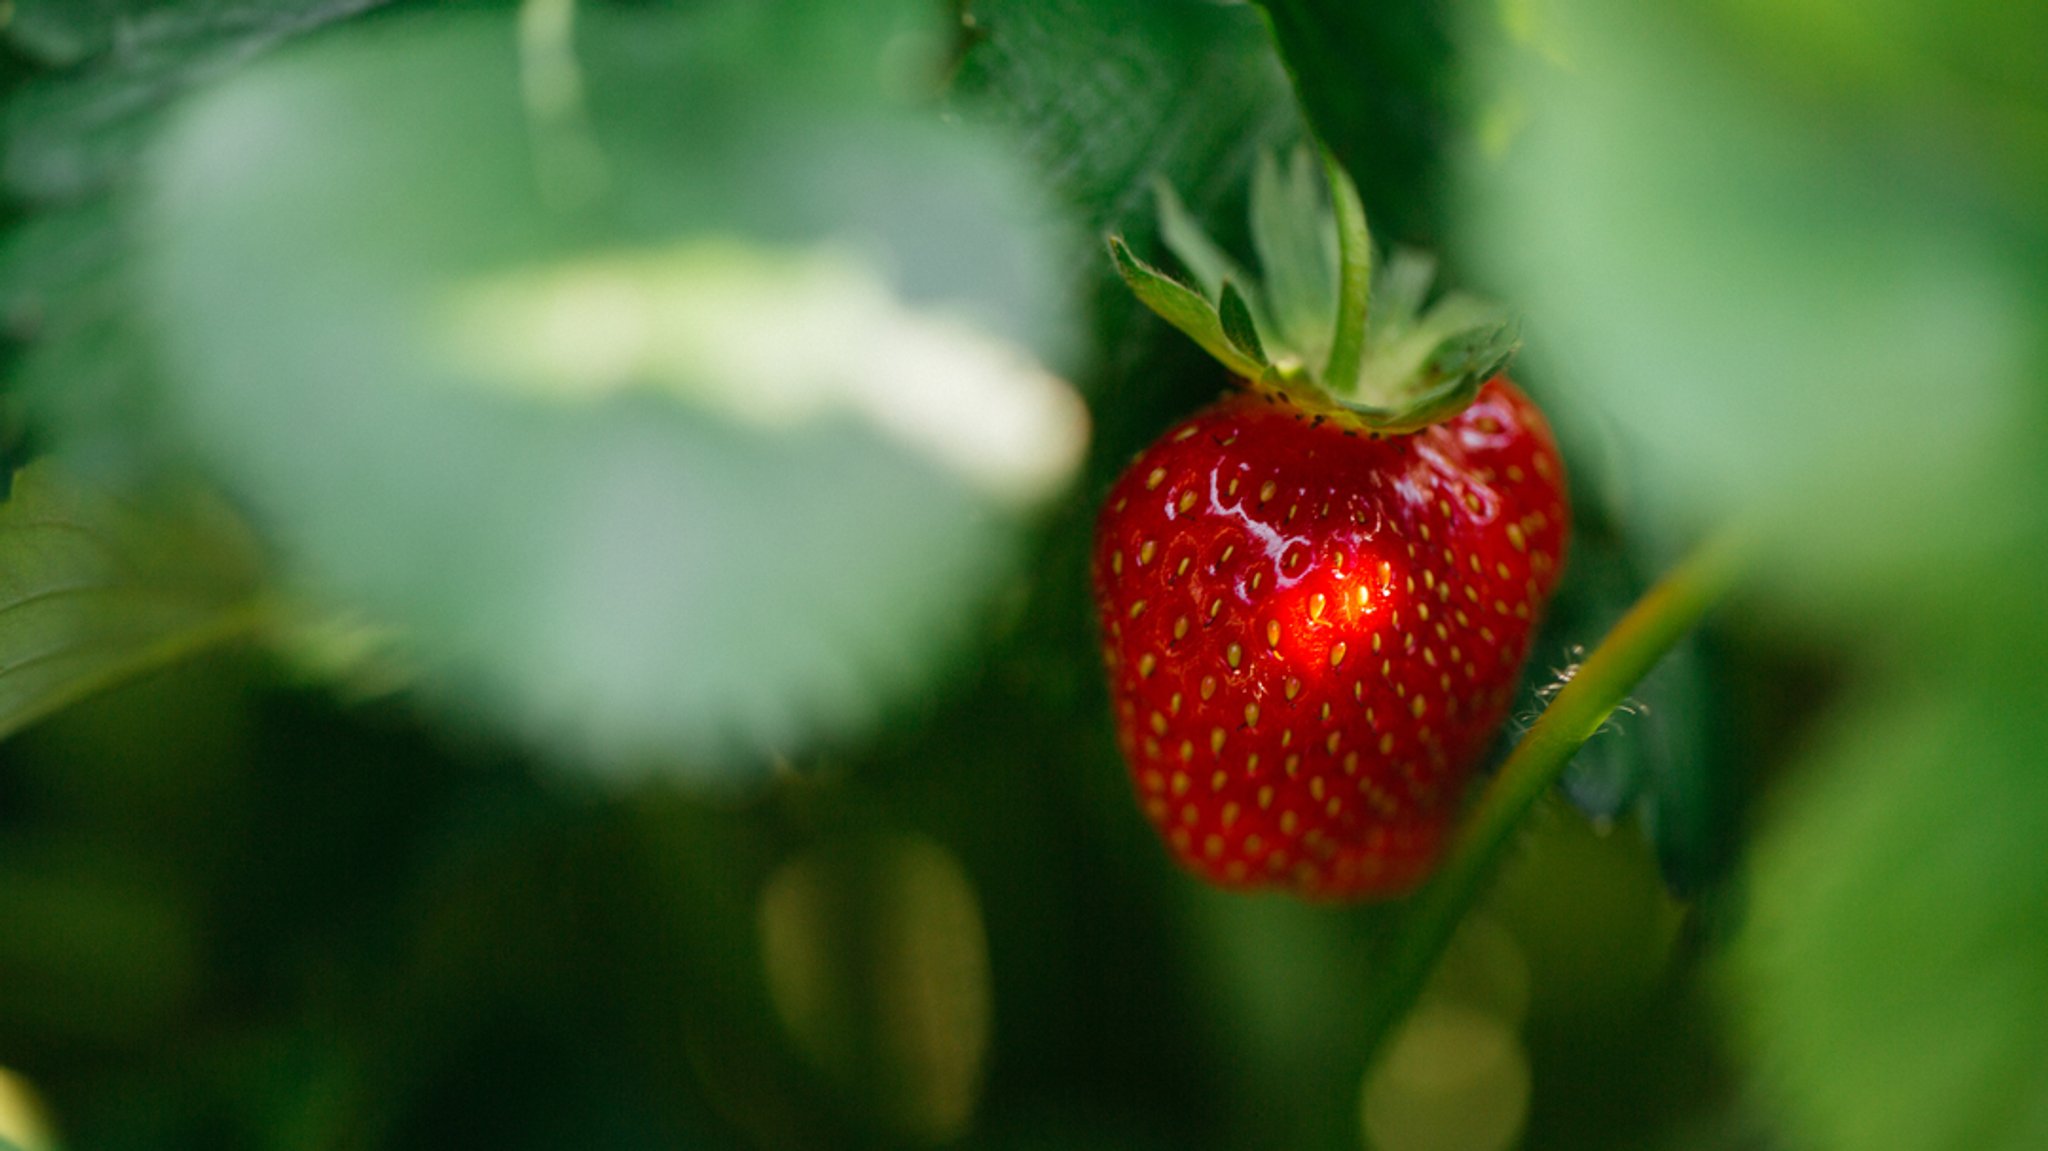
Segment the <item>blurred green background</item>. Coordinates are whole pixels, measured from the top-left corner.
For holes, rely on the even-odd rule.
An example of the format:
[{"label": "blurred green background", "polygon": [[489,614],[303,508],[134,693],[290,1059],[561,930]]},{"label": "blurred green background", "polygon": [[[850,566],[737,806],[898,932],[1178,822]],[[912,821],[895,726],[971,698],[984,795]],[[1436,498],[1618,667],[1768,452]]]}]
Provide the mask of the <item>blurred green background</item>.
[{"label": "blurred green background", "polygon": [[[0,958],[0,1148],[851,1148],[856,1147],[2000,1151],[2048,1144],[2048,6],[1988,0],[1214,2],[1210,0],[15,0],[0,10],[0,414]],[[1215,893],[1174,872],[1134,805],[1110,735],[1084,570],[1095,501],[1132,451],[1226,386],[1221,370],[1126,297],[1098,241],[1115,230],[1157,260],[1152,187],[1162,177],[1237,252],[1257,158],[1301,140],[1309,120],[1356,176],[1380,242],[1435,249],[1452,284],[1499,298],[1524,317],[1518,376],[1553,416],[1572,470],[1580,529],[1508,740],[1556,679],[1695,538],[1738,521],[1763,542],[1744,591],[1655,671],[1537,814],[1383,1061],[1364,1065],[1363,1013],[1395,912]]]}]

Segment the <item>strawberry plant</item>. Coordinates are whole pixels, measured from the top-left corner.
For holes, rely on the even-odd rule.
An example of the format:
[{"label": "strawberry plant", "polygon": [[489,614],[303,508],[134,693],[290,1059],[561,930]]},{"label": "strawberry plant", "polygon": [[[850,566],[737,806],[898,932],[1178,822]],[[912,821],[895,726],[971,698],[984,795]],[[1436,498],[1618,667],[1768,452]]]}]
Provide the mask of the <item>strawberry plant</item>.
[{"label": "strawberry plant", "polygon": [[1424,258],[1405,253],[1387,265],[1378,293],[1368,293],[1363,219],[1349,178],[1330,160],[1335,214],[1318,212],[1305,151],[1285,183],[1269,162],[1253,192],[1254,229],[1270,256],[1263,293],[1242,278],[1164,189],[1168,240],[1205,282],[1200,297],[1111,242],[1119,268],[1138,296],[1246,379],[1242,391],[1180,423],[1135,459],[1109,493],[1097,530],[1093,577],[1121,745],[1146,812],[1181,862],[1212,881],[1239,887],[1281,882],[1313,897],[1383,896],[1407,891],[1432,867],[1474,767],[1507,712],[1532,632],[1559,574],[1570,524],[1563,465],[1540,412],[1501,372],[1511,348],[1504,324],[1472,300],[1452,295],[1421,310],[1430,274]]},{"label": "strawberry plant", "polygon": [[2039,1145],[2048,1020],[2041,562],[2047,555],[2041,315],[2048,314],[2048,44],[2028,5],[1363,4],[1176,0],[15,0],[0,17],[0,1148],[964,1148],[1999,1151]]}]

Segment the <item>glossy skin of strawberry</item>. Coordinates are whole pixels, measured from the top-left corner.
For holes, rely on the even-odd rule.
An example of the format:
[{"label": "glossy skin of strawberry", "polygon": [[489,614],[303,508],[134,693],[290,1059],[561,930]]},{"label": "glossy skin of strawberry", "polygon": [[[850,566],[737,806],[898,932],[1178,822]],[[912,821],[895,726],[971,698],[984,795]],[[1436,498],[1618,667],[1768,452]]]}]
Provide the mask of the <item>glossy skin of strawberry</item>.
[{"label": "glossy skin of strawberry", "polygon": [[1144,810],[1181,864],[1203,878],[1230,887],[1280,886],[1316,899],[1388,898],[1413,888],[1433,867],[1475,768],[1506,713],[1539,616],[1557,582],[1570,526],[1563,468],[1544,417],[1506,377],[1494,377],[1462,413],[1410,435],[1376,435],[1345,413],[1269,387],[1247,388],[1192,416],[1143,452],[1110,491],[1098,524],[1092,571],[1119,740]]}]

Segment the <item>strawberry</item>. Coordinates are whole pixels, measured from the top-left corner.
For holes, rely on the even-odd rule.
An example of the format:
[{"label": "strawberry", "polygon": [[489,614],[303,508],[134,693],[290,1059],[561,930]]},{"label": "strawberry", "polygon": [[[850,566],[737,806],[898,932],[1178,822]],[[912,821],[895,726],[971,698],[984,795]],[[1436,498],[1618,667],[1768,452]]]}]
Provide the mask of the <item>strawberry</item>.
[{"label": "strawberry", "polygon": [[[1342,299],[1342,289],[1300,293],[1295,316],[1271,312],[1163,192],[1164,234],[1216,302],[1205,313],[1188,302],[1212,298],[1166,278],[1111,241],[1119,268],[1143,300],[1202,342],[1243,378],[1243,388],[1179,424],[1141,454],[1110,490],[1097,530],[1092,572],[1119,741],[1144,810],[1181,864],[1210,882],[1233,887],[1279,885],[1313,898],[1383,898],[1409,890],[1432,870],[1474,770],[1507,712],[1535,626],[1559,576],[1570,520],[1562,463],[1541,412],[1499,371],[1513,345],[1491,312],[1453,295],[1420,312],[1427,267],[1402,254],[1382,274],[1378,293],[1393,304],[1368,328],[1362,299]],[[1299,158],[1290,177],[1267,164],[1254,188],[1254,237],[1294,225],[1273,218],[1277,198],[1299,213],[1312,169]],[[1363,260],[1362,214],[1342,170],[1325,161],[1339,218],[1339,244],[1304,244],[1297,252],[1338,249],[1332,262]],[[1302,368],[1301,344],[1338,346],[1355,343],[1320,380]],[[1321,331],[1299,311],[1317,295],[1336,312],[1336,331]],[[1269,282],[1316,283],[1317,268],[1272,271],[1269,240]],[[1277,317],[1294,346],[1267,345],[1260,314]]]}]

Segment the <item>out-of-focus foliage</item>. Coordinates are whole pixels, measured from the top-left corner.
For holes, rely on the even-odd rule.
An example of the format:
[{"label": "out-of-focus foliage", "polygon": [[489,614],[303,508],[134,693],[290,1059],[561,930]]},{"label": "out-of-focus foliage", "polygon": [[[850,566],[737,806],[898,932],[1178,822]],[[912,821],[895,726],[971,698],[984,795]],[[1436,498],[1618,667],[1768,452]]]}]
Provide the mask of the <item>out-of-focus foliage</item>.
[{"label": "out-of-focus foliage", "polygon": [[974,890],[953,855],[929,841],[851,837],[820,845],[782,865],[763,889],[759,915],[763,955],[773,1005],[795,1041],[858,1110],[873,1115],[879,1126],[916,1141],[942,1141],[964,1134],[978,1101],[990,1032],[991,1009],[985,935]]},{"label": "out-of-focus foliage", "polygon": [[[394,23],[253,72],[196,104],[167,138],[152,170],[143,279],[176,368],[176,416],[278,533],[297,573],[317,589],[405,626],[422,656],[473,700],[579,758],[639,765],[789,750],[814,731],[845,732],[912,681],[1007,561],[1009,513],[1056,490],[1081,447],[1083,415],[1026,349],[1058,353],[1056,314],[1019,181],[984,138],[898,115],[856,86],[814,103],[692,61],[692,46],[758,34],[733,9],[684,20],[647,13],[589,14],[575,30],[588,88],[574,110],[536,107],[537,60],[521,60],[504,18]],[[840,39],[834,50],[872,57],[883,44]]]},{"label": "out-of-focus foliage", "polygon": [[2038,960],[2048,940],[2048,775],[2039,768],[2048,733],[2037,686],[1963,666],[1940,676],[1937,664],[1910,678],[1912,686],[1878,694],[1836,717],[1842,731],[1780,805],[1755,857],[1755,902],[1733,966],[1744,993],[1742,1012],[1758,1071],[1786,1109],[1796,1135],[1818,1147],[1910,1150],[2035,1148],[2048,1139],[2048,972]]},{"label": "out-of-focus foliage", "polygon": [[[16,472],[1,527],[0,746],[0,1061],[43,1097],[29,1143],[74,1148],[960,1147],[1942,1151],[2039,1143],[2045,1103],[2041,771],[2044,299],[2048,299],[2048,47],[2037,5],[1748,0],[1346,4],[1313,0],[689,0],[16,1],[0,32],[0,449]],[[1164,264],[1154,187],[1238,256],[1258,158],[1300,142],[1304,110],[1361,184],[1379,241],[1439,248],[1447,281],[1524,314],[1520,378],[1555,422],[1575,484],[1576,543],[1517,707],[1525,717],[1696,531],[1751,516],[1766,533],[1758,592],[1667,661],[1578,760],[1376,1067],[1359,1053],[1388,913],[1209,892],[1170,869],[1131,800],[1105,716],[1084,571],[1095,498],[1133,450],[1226,385],[1217,367],[1128,298],[1097,240],[1112,231]],[[166,668],[168,657],[253,627],[259,640]]]},{"label": "out-of-focus foliage", "polygon": [[4,1067],[0,1067],[0,1151],[47,1151],[55,1145],[55,1138],[45,1106],[35,1089],[18,1075]]},{"label": "out-of-focus foliage", "polygon": [[376,7],[385,0],[168,0],[24,0],[12,7],[5,38],[20,52],[59,71],[35,78],[10,100],[5,116],[6,140],[0,176],[18,194],[39,200],[72,201],[103,189],[127,175],[171,100],[306,32]]},{"label": "out-of-focus foliage", "polygon": [[[281,548],[285,577],[315,606],[387,625],[437,697],[512,725],[577,761],[706,775],[859,726],[923,675],[1011,557],[1018,513],[1060,489],[1084,444],[1085,415],[1043,364],[1066,358],[1066,315],[1048,273],[1066,237],[989,134],[906,109],[904,95],[939,69],[938,34],[885,3],[815,19],[810,6],[713,5],[687,15],[534,5],[524,12],[390,18],[247,70],[184,109],[154,145],[137,202],[122,217],[137,253],[100,292],[127,295],[165,356],[117,383],[108,410],[132,399],[164,414],[155,435],[218,472]],[[42,345],[39,393],[66,407],[52,374],[123,348],[105,335],[138,322],[113,302],[104,321],[60,325]],[[735,69],[752,54],[786,61],[783,69]]]},{"label": "out-of-focus foliage", "polygon": [[[2039,441],[2042,334],[2037,320],[2048,300],[2040,209],[2017,213],[2000,178],[2009,95],[1991,88],[1928,103],[1871,75],[1855,85],[1819,66],[1800,89],[1778,75],[1803,6],[1765,17],[1756,6],[1648,8],[1596,2],[1516,5],[1510,44],[1483,58],[1493,81],[1470,183],[1471,251],[1527,309],[1541,364],[1622,423],[1660,506],[1696,525],[1737,510],[1768,523],[1780,586],[1805,592],[1808,608],[1848,608],[1946,586],[1960,563],[1995,570],[1987,558],[2043,527],[2043,504],[2025,497],[2047,476]],[[1911,73],[1944,74],[1932,42],[1880,14],[1849,16],[1838,31]],[[1962,6],[1942,22],[1973,26],[1985,39],[2032,35],[2037,54],[2048,42],[2040,27],[2002,27],[2004,5]]]},{"label": "out-of-focus foliage", "polygon": [[89,694],[253,627],[258,609],[253,544],[241,535],[240,525],[206,496],[188,491],[135,504],[92,490],[46,462],[14,475],[10,496],[0,507],[0,549],[8,558],[0,573],[0,735],[9,734]]},{"label": "out-of-focus foliage", "polygon": [[1648,535],[1738,517],[1758,525],[1767,544],[1760,575],[1776,636],[1856,635],[1831,672],[1859,682],[1767,817],[1723,991],[1742,1022],[1740,1051],[1791,1144],[1831,1149],[2020,1147],[2040,1143],[2048,1079],[2040,984],[2042,745],[2035,718],[2045,676],[2038,558],[2048,553],[2048,406],[2041,316],[2048,313],[2048,100],[2035,62],[2048,57],[2048,22],[2034,6],[1808,3],[1641,6],[1565,0],[1513,5],[1474,20],[1485,82],[1464,184],[1470,255],[1530,310],[1532,364],[1609,416]]}]

